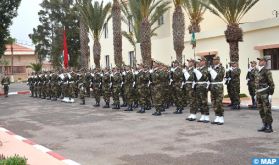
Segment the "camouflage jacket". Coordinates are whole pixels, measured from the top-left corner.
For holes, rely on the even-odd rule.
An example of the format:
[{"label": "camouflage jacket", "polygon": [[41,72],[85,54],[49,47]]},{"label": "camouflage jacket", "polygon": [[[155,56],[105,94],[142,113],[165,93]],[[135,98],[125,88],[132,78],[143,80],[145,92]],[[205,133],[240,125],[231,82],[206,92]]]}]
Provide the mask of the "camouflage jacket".
[{"label": "camouflage jacket", "polygon": [[272,74],[269,69],[268,71],[265,67],[261,69],[258,73],[256,77],[256,89],[259,90],[265,88],[267,88],[267,90],[265,90],[269,95],[273,95],[275,87],[272,76]]},{"label": "camouflage jacket", "polygon": [[256,77],[256,76],[258,73],[258,69],[256,68],[251,68],[253,69],[249,70],[246,76],[246,78],[248,85],[255,85]]},{"label": "camouflage jacket", "polygon": [[1,80],[1,84],[4,85],[10,85],[10,78],[7,76],[6,76]]}]

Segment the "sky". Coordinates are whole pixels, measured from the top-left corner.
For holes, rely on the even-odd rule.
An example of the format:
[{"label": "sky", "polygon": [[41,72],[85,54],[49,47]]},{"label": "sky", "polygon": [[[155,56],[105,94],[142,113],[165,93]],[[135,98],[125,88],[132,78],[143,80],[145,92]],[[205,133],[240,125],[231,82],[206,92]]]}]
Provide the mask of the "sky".
[{"label": "sky", "polygon": [[[22,0],[18,10],[18,15],[17,17],[13,19],[13,23],[11,27],[10,26],[11,36],[14,38],[16,38],[17,42],[24,45],[28,46],[32,46],[32,42],[28,35],[29,34],[33,32],[33,28],[37,27],[38,23],[39,25],[39,20],[38,13],[41,8],[39,4],[43,1],[41,0]],[[104,2],[108,2],[112,0],[104,0]],[[101,0],[97,0],[100,1],[101,3]]]}]

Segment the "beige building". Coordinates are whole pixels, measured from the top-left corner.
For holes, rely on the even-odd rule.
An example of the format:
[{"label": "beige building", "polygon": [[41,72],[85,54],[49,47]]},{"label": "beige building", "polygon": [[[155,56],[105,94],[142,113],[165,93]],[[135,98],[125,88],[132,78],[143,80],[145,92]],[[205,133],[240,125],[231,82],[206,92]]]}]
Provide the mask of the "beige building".
[{"label": "beige building", "polygon": [[[242,71],[241,78],[241,93],[248,94],[248,91],[245,78],[247,71],[248,60],[256,60],[257,57],[264,56],[269,56],[271,59],[269,66],[271,68],[276,86],[274,98],[279,98],[279,89],[278,85],[279,79],[276,75],[279,74],[279,18],[276,18],[274,10],[279,10],[279,1],[271,0],[265,0],[263,1],[259,1],[243,18],[240,25],[244,33],[244,42],[240,42],[239,47],[240,63],[240,67]],[[197,58],[200,56],[205,56],[209,58],[215,55],[219,55],[224,65],[229,58],[229,46],[225,39],[224,32],[226,29],[226,24],[219,18],[208,11],[204,14],[204,19],[201,25],[201,33],[196,34],[197,40],[196,54]],[[162,25],[156,32],[158,35],[152,38],[152,57],[155,59],[167,64],[170,64],[176,57],[174,49],[173,51],[172,32],[172,15],[174,8],[172,7],[164,16],[161,20]],[[113,52],[112,27],[112,19],[107,24],[107,28],[103,30],[103,35],[101,39],[102,52],[101,53],[101,67],[112,65],[114,66]],[[133,58],[136,55],[137,63],[141,63],[140,47],[138,43],[135,54],[134,49],[127,40],[123,37],[123,59],[126,64],[132,64]],[[191,36],[186,30],[185,41],[185,48],[183,54],[185,55],[185,59],[193,58],[195,52],[190,44]],[[91,50],[90,64],[93,68],[94,61],[93,63],[92,43],[90,43]],[[128,30],[128,26],[122,23],[122,30]],[[186,28],[190,23],[185,12],[186,18]]]}]

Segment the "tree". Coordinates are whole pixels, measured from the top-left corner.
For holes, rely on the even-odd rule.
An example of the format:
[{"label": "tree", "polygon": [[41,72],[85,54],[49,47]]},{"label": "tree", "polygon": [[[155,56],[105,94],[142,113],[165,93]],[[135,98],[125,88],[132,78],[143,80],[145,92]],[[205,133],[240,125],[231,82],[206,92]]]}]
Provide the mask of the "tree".
[{"label": "tree", "polygon": [[37,26],[37,28],[33,30],[33,34],[29,35],[35,45],[35,51],[39,57],[39,61],[41,61],[45,58],[49,56],[55,69],[59,69],[62,67],[61,62],[61,57],[63,50],[63,32],[65,28],[67,36],[67,43],[69,51],[70,60],[69,62],[69,66],[77,68],[79,63],[78,59],[80,55],[80,48],[79,23],[77,7],[74,4],[72,0],[42,0],[44,1],[40,4],[42,8],[39,12],[39,20],[41,24]]},{"label": "tree", "polygon": [[0,6],[0,44],[0,59],[4,53],[6,49],[7,40],[10,35],[9,28],[10,27],[12,23],[12,19],[17,16],[17,10],[21,2],[21,0],[4,0],[6,1],[1,1]]},{"label": "tree", "polygon": [[223,20],[227,25],[227,29],[225,32],[226,41],[229,43],[230,49],[230,60],[235,62],[239,62],[239,42],[243,42],[243,32],[239,25],[240,22],[243,17],[259,0],[209,0],[209,4],[207,4],[202,1],[200,1],[202,4],[214,14]]},{"label": "tree", "polygon": [[178,63],[182,64],[182,53],[184,49],[185,46],[184,45],[185,27],[185,17],[182,9],[183,1],[184,0],[173,0],[173,1],[175,8],[173,15],[173,21],[172,25],[173,33],[173,41],[174,49],[176,53],[176,59],[180,62]]},{"label": "tree", "polygon": [[38,63],[31,63],[31,64],[27,66],[27,68],[31,68],[34,72],[35,70],[35,73],[37,73],[41,71],[42,69],[42,64]]},{"label": "tree", "polygon": [[79,3],[78,6],[80,13],[84,19],[86,24],[91,31],[90,31],[93,37],[94,41],[93,47],[93,51],[94,61],[96,68],[100,68],[101,45],[100,42],[101,33],[103,29],[105,24],[108,20],[110,18],[109,13],[109,12],[111,8],[111,3],[107,3],[104,7],[103,2],[103,1],[100,3],[96,1],[95,1],[93,6],[92,2],[88,3],[85,5]]},{"label": "tree", "polygon": [[[84,68],[88,68],[89,57],[90,55],[89,48],[88,43],[89,45],[89,39],[88,35],[89,33],[89,29],[87,25],[86,26],[85,21],[81,14],[79,14],[80,28],[80,55],[81,53],[80,60],[80,65],[84,67]],[[83,4],[84,5],[90,1],[88,0],[77,0],[77,3]]]},{"label": "tree", "polygon": [[121,6],[119,2],[119,0],[113,0],[112,10],[112,14],[113,30],[113,38],[114,54],[114,58],[116,66],[120,67],[122,64],[123,59],[122,58],[122,40],[121,23]]},{"label": "tree", "polygon": [[14,62],[13,64],[14,59],[14,55],[13,46],[16,41],[14,38],[10,37],[8,37],[7,42],[6,40],[7,44],[11,45],[10,46],[11,51],[10,49],[11,53],[11,73],[13,76],[13,68]]},{"label": "tree", "polygon": [[159,25],[155,26],[155,24],[159,19],[169,8],[169,2],[161,0],[130,0],[128,4],[128,6],[123,0],[122,3],[124,6],[122,10],[125,16],[126,17],[122,20],[128,25],[132,23],[133,31],[129,32],[122,32],[123,36],[128,39],[129,42],[135,47],[136,43],[140,42],[142,59],[143,59],[143,63],[149,66],[151,65],[151,37],[157,34],[154,32],[161,26]]},{"label": "tree", "polygon": [[[201,21],[204,19],[203,16],[204,12],[205,14],[206,9],[199,1],[195,0],[184,0],[184,2],[183,6],[186,11],[187,14],[191,24],[188,27],[189,34],[195,33],[199,33],[201,31],[200,26]],[[203,0],[203,3],[208,4],[208,0]]]}]

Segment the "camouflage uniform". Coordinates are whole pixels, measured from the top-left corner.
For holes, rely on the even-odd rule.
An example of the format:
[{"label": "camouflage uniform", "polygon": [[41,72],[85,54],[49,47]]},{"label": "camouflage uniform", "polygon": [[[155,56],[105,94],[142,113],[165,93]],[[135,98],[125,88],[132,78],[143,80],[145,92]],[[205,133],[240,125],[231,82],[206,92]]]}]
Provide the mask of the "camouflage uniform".
[{"label": "camouflage uniform", "polygon": [[185,84],[186,92],[187,92],[186,95],[188,102],[190,106],[190,113],[193,115],[195,115],[197,111],[196,98],[196,94],[195,89],[193,85],[194,80],[195,82],[195,77],[194,72],[193,72],[195,68],[194,67],[190,67],[189,69],[188,67],[187,73],[189,74],[184,73],[184,75],[186,82],[185,80],[186,86]]},{"label": "camouflage uniform", "polygon": [[61,79],[58,75],[57,73],[53,73],[52,77],[51,78],[51,82],[50,84],[51,88],[51,92],[52,100],[55,101],[56,101],[59,96],[59,90],[58,92],[59,85],[59,81],[61,81]]},{"label": "camouflage uniform", "polygon": [[34,78],[33,77],[35,76],[31,75],[33,76],[29,76],[27,82],[28,80],[28,85],[31,93],[31,97],[34,97]]},{"label": "camouflage uniform", "polygon": [[10,78],[8,76],[4,76],[2,80],[1,81],[1,85],[5,86],[4,87],[4,91],[5,97],[8,97],[8,94],[10,82]]},{"label": "camouflage uniform", "polygon": [[85,100],[86,90],[84,86],[85,82],[86,82],[86,78],[84,77],[87,77],[83,74],[82,73],[79,77],[78,83],[79,91],[79,96],[81,101],[80,105],[85,105]]},{"label": "camouflage uniform", "polygon": [[183,77],[184,77],[183,74],[182,69],[180,67],[176,67],[178,68],[175,68],[172,74],[173,83],[174,91],[174,101],[177,109],[175,110],[177,111],[173,112],[177,114],[182,113],[183,107],[183,99],[182,95],[183,95],[182,91],[183,87],[183,84],[182,84],[184,80]]},{"label": "camouflage uniform", "polygon": [[144,113],[147,107],[146,108],[147,104],[147,103],[149,99],[149,91],[148,82],[149,84],[150,73],[148,71],[140,70],[138,74],[138,84],[137,88],[138,86],[139,96],[139,102],[141,109],[141,110],[137,112],[141,113]]},{"label": "camouflage uniform", "polygon": [[121,94],[120,94],[122,98],[123,104],[122,103],[121,107],[126,107],[127,105],[126,97],[125,92],[125,83],[124,85],[126,75],[126,71],[124,71],[120,74],[122,75],[121,90]]},{"label": "camouflage uniform", "polygon": [[92,81],[92,77],[90,73],[91,72],[87,72],[85,76],[85,80],[86,80],[84,84],[84,85],[86,92],[86,96],[90,97],[90,82]]},{"label": "camouflage uniform", "polygon": [[241,71],[237,66],[236,68],[232,68],[230,73],[230,77],[231,79],[229,83],[230,89],[229,87],[230,94],[230,98],[232,103],[233,109],[240,109],[240,77]]},{"label": "camouflage uniform", "polygon": [[110,75],[111,76],[109,72],[106,72],[103,77],[102,80],[103,94],[103,98],[106,104],[104,107],[105,108],[109,108],[110,99],[111,91],[111,79]]},{"label": "camouflage uniform", "polygon": [[[224,92],[223,81],[225,73],[225,71],[224,67],[220,64],[215,66],[211,69],[217,73],[216,77],[213,78],[213,76],[211,72],[211,85],[210,83],[211,99],[212,107],[215,113],[215,116],[218,117],[223,117],[224,115],[223,102]],[[219,121],[216,120],[216,123],[213,124],[219,124]]]},{"label": "camouflage uniform", "polygon": [[156,110],[156,112],[152,114],[156,116],[161,115],[161,111],[163,107],[163,96],[164,98],[162,91],[163,93],[163,81],[166,81],[167,77],[168,78],[166,74],[161,70],[159,69],[155,69],[155,71],[151,74],[152,84],[152,94],[153,104]]},{"label": "camouflage uniform", "polygon": [[93,105],[97,107],[100,106],[100,101],[102,85],[101,86],[102,82],[102,77],[101,73],[97,72],[94,75],[93,80],[93,84],[92,82],[93,88],[92,86],[93,90],[93,94],[95,98],[96,103],[97,104]]},{"label": "camouflage uniform", "polygon": [[257,107],[258,107],[260,116],[262,120],[264,127],[257,131],[264,131],[268,133],[273,132],[272,127],[273,117],[272,119],[271,104],[271,96],[273,95],[275,87],[272,76],[272,74],[269,70],[264,67],[261,69],[259,69],[259,72],[257,76],[256,77],[256,85],[257,93],[256,91]]},{"label": "camouflage uniform", "polygon": [[246,77],[248,87],[249,93],[252,99],[252,106],[250,107],[256,107],[256,102],[255,98],[256,92],[255,94],[256,86],[255,81],[258,70],[255,66],[254,68],[251,68],[249,69],[247,74]]},{"label": "camouflage uniform", "polygon": [[112,109],[120,109],[120,102],[119,95],[120,97],[121,87],[122,77],[120,73],[118,72],[114,73],[114,74],[112,78],[112,91],[113,99],[115,107]]},{"label": "camouflage uniform", "polygon": [[128,108],[124,111],[132,111],[133,109],[132,105],[133,103],[133,89],[134,77],[132,72],[131,71],[127,71],[126,76],[125,74],[124,86],[125,84],[124,89],[124,94],[126,97],[126,101],[128,105]]}]

